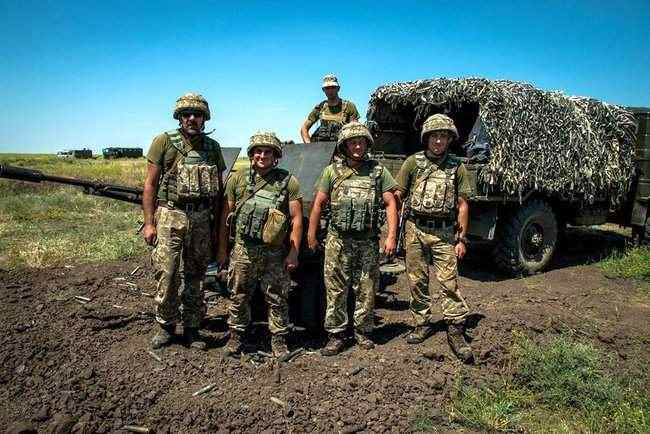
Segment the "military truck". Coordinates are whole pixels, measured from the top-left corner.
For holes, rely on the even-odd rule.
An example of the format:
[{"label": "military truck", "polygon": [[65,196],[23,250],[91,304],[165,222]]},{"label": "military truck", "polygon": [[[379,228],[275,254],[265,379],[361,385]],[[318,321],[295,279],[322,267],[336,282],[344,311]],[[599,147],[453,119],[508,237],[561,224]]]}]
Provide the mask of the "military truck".
[{"label": "military truck", "polygon": [[650,143],[648,136],[650,110],[646,108],[625,109],[591,99],[565,96],[556,92],[546,92],[523,83],[477,79],[435,79],[392,84],[380,87],[371,96],[367,119],[375,137],[377,156],[396,173],[405,157],[423,149],[418,136],[422,122],[433,113],[446,113],[455,120],[461,138],[453,144],[450,151],[463,160],[470,173],[474,195],[470,200],[469,242],[486,244],[492,248],[494,259],[499,268],[513,275],[524,275],[539,272],[547,266],[567,225],[598,225],[610,221],[631,227],[637,240],[650,235],[647,222],[648,200],[650,196]]},{"label": "military truck", "polygon": [[105,159],[122,158],[139,158],[143,157],[143,149],[135,147],[131,148],[125,147],[107,147],[102,150],[102,154]]},{"label": "military truck", "polygon": [[93,157],[92,150],[86,148],[82,148],[84,149],[66,150],[57,152],[57,157],[67,159],[89,159]]}]

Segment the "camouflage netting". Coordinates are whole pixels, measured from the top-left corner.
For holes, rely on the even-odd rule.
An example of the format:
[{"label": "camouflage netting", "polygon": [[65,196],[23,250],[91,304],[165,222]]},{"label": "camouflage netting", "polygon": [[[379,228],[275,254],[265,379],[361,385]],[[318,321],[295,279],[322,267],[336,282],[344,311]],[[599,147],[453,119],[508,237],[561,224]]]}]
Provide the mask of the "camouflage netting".
[{"label": "camouflage netting", "polygon": [[590,203],[605,196],[615,205],[628,193],[633,172],[634,140],[636,125],[633,115],[621,107],[582,97],[569,97],[560,93],[539,90],[528,84],[503,80],[493,81],[475,78],[459,79],[447,79],[443,78],[391,84],[379,87],[372,95],[369,103],[368,118],[369,123],[381,118],[382,110],[409,110],[415,114],[413,126],[420,126],[426,117],[442,109],[452,114],[471,104],[478,104],[480,118],[487,132],[491,148],[491,155],[478,180],[490,188],[518,195],[531,188],[584,200]]}]

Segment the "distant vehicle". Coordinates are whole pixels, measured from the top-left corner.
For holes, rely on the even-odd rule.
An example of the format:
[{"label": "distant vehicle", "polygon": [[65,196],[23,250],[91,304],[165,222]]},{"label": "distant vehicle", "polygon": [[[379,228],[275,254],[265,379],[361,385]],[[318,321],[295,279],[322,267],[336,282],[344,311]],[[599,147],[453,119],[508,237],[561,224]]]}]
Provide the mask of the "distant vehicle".
[{"label": "distant vehicle", "polygon": [[65,150],[57,152],[57,157],[62,158],[89,159],[93,157],[92,150],[84,148],[79,150]]},{"label": "distant vehicle", "polygon": [[103,157],[106,159],[117,158],[139,158],[143,156],[143,149],[141,148],[112,147],[109,147],[102,150]]}]

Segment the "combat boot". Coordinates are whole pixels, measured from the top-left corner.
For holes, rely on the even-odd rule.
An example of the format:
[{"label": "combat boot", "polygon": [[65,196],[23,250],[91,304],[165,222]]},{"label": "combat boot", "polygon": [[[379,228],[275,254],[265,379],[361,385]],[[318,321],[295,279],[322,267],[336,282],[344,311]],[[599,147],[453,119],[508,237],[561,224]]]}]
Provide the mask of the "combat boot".
[{"label": "combat boot", "polygon": [[421,343],[433,334],[433,327],[429,324],[424,325],[420,325],[415,327],[411,333],[406,336],[406,342],[410,344],[417,344]]},{"label": "combat boot", "polygon": [[169,324],[165,325],[161,325],[156,335],[152,338],[151,343],[152,349],[158,349],[168,345],[172,342],[174,334],[175,328],[175,324]]},{"label": "combat boot", "polygon": [[224,349],[225,355],[229,356],[233,356],[241,353],[243,345],[243,333],[235,330],[231,330],[229,339]]},{"label": "combat boot", "polygon": [[328,342],[326,346],[321,349],[321,355],[326,356],[332,356],[340,353],[343,349],[345,345],[344,337],[342,333],[337,333],[335,334],[330,334]]},{"label": "combat boot", "polygon": [[454,354],[464,363],[470,364],[474,361],[474,356],[471,347],[466,339],[464,331],[465,331],[464,324],[448,324],[447,333],[447,341]]},{"label": "combat boot", "polygon": [[271,338],[271,347],[273,355],[278,358],[285,355],[289,352],[287,344],[287,335],[278,335],[274,334]]},{"label": "combat boot", "polygon": [[184,332],[184,336],[187,343],[190,347],[196,349],[201,350],[205,350],[207,345],[203,338],[201,336],[199,332],[198,328],[189,327],[185,327]]},{"label": "combat boot", "polygon": [[369,350],[374,349],[375,345],[373,341],[370,338],[369,334],[365,333],[357,332],[355,332],[355,338],[358,346],[362,348],[362,349]]}]

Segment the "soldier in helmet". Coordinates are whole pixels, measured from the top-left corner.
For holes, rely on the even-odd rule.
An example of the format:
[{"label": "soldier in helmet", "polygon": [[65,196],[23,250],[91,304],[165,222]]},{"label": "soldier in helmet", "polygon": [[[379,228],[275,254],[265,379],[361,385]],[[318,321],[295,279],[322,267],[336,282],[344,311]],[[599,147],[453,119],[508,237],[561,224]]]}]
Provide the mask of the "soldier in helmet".
[{"label": "soldier in helmet", "polygon": [[[216,239],[216,227],[223,188],[222,173],[226,169],[219,144],[204,133],[205,122],[210,119],[210,111],[207,101],[199,94],[189,93],[178,98],[173,113],[173,118],[179,121],[179,128],[161,134],[155,137],[147,155],[148,163],[143,196],[144,225],[143,234],[146,243],[155,246],[152,257],[158,283],[156,297],[156,319],[161,327],[150,343],[154,349],[167,345],[172,341],[176,324],[182,316],[185,337],[192,348],[205,349],[205,343],[198,331],[205,309],[201,285],[212,249],[211,245]],[[182,280],[184,289],[179,301],[179,289]],[[182,315],[178,310],[182,303]]]},{"label": "soldier in helmet", "polygon": [[228,322],[232,335],[226,346],[226,354],[233,355],[239,353],[242,348],[243,336],[251,321],[251,298],[258,284],[269,307],[268,319],[273,353],[277,356],[287,353],[288,317],[288,294],[290,287],[289,273],[297,268],[298,254],[302,236],[302,197],[297,179],[285,170],[277,167],[279,160],[282,156],[282,144],[273,132],[258,132],[251,137],[247,152],[250,160],[249,171],[238,171],[227,180],[223,222],[221,226],[218,261],[224,265],[228,260],[227,241],[228,232],[234,240],[234,245],[230,253],[229,280],[231,299]]},{"label": "soldier in helmet", "polygon": [[323,206],[330,202],[331,214],[325,246],[325,267],[324,271],[327,301],[325,327],[330,337],[326,347],[321,350],[323,355],[335,355],[342,351],[345,344],[344,334],[348,321],[347,307],[348,291],[351,286],[357,299],[354,311],[354,325],[357,344],[365,350],[375,347],[371,339],[374,323],[373,312],[375,295],[379,279],[379,207],[385,207],[388,226],[387,236],[383,248],[386,255],[393,255],[396,246],[397,216],[396,204],[392,191],[397,186],[389,171],[377,162],[368,158],[368,151],[375,141],[364,124],[354,121],[343,126],[339,134],[337,146],[342,158],[326,167],[321,175],[309,220],[308,245],[313,251],[319,247],[316,235],[320,222]]},{"label": "soldier in helmet", "polygon": [[[318,104],[309,114],[301,128],[301,136],[304,143],[309,143],[312,141],[336,141],[341,127],[348,122],[359,120],[359,114],[355,105],[350,101],[341,99],[338,94],[340,88],[337,77],[331,74],[323,76],[322,89],[327,99]],[[320,125],[310,138],[309,129],[320,119]]]},{"label": "soldier in helmet", "polygon": [[[411,156],[404,161],[397,178],[400,190],[395,194],[400,202],[404,198],[409,201],[410,212],[405,231],[406,266],[411,294],[410,307],[415,323],[413,331],[405,338],[409,344],[421,343],[433,333],[432,322],[432,300],[439,298],[430,293],[429,276],[434,276],[440,290],[443,318],[447,324],[447,339],[452,350],[463,362],[470,363],[473,359],[472,351],[465,337],[465,319],[470,311],[458,287],[457,259],[462,259],[466,253],[468,221],[468,198],[471,192],[467,171],[463,164],[448,153],[449,144],[458,138],[458,132],[452,119],[444,114],[435,114],[424,121],[421,137],[425,150]],[[433,273],[429,273],[429,264],[433,265]]]}]

